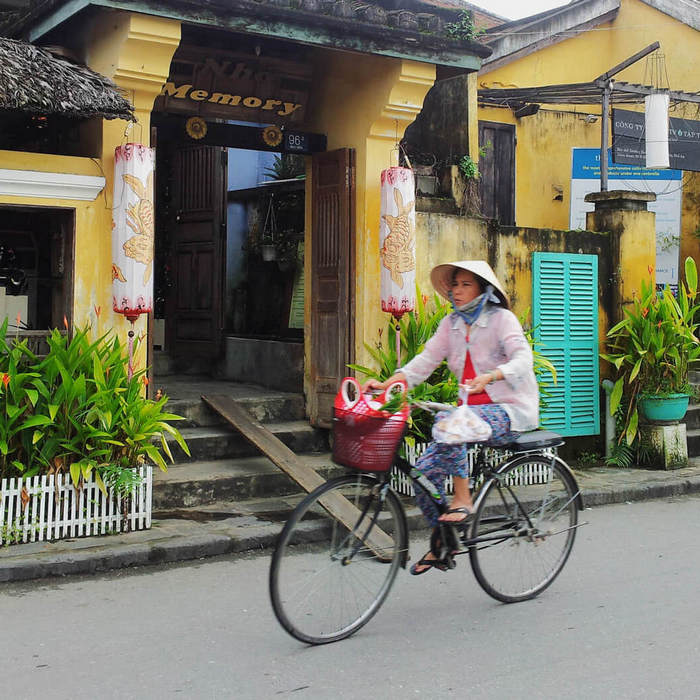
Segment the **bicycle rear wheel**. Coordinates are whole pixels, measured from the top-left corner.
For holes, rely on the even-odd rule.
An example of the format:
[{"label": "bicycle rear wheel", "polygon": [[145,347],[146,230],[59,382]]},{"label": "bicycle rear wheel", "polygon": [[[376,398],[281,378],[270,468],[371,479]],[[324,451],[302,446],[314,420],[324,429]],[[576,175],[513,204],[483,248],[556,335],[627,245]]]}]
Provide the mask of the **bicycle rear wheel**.
[{"label": "bicycle rear wheel", "polygon": [[[296,639],[313,645],[337,641],[349,636],[365,625],[378,610],[389,592],[400,566],[405,564],[407,547],[407,529],[403,509],[396,495],[386,486],[366,474],[336,477],[310,493],[295,509],[282,531],[272,558],[269,582],[273,609],[279,622]],[[344,524],[323,507],[324,503],[343,513]]]},{"label": "bicycle rear wheel", "polygon": [[500,601],[508,603],[526,600],[536,596],[550,585],[563,568],[571,551],[575,537],[578,514],[578,488],[572,476],[559,460],[545,455],[526,455],[517,459],[488,482],[479,498],[470,533],[470,539],[480,539],[470,548],[470,560],[475,577],[485,592]]}]

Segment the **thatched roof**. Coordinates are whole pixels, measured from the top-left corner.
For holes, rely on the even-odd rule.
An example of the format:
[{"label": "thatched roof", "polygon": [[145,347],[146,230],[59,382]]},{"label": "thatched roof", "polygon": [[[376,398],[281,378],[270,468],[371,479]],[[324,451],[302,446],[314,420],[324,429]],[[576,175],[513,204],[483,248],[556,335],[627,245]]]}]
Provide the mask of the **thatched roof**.
[{"label": "thatched roof", "polygon": [[111,119],[117,118],[134,121],[132,105],[124,98],[115,84],[107,78],[85,67],[56,56],[43,49],[24,42],[0,37],[0,110],[18,111],[45,115],[58,114],[75,117],[90,117],[95,116]]}]

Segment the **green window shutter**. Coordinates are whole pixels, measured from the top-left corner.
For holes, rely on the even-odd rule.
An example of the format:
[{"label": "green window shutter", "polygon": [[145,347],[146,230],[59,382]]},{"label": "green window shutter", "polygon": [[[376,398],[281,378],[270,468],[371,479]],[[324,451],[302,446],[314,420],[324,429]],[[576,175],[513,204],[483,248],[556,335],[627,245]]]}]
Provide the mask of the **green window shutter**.
[{"label": "green window shutter", "polygon": [[533,318],[535,338],[541,343],[536,349],[556,366],[557,383],[553,384],[550,378],[542,387],[546,406],[541,412],[541,427],[555,431],[567,436],[596,435],[600,432],[599,397],[597,257],[592,255],[535,252],[533,256]]}]

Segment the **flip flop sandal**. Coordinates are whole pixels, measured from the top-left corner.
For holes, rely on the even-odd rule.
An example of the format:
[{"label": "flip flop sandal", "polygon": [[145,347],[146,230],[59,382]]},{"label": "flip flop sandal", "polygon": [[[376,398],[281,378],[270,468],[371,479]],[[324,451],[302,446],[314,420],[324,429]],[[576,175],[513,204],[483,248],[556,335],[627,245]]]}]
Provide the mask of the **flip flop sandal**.
[{"label": "flip flop sandal", "polygon": [[[409,570],[410,574],[415,576],[423,574],[431,570],[432,567],[442,571],[447,571],[448,569],[447,565],[440,560],[422,558],[411,566]],[[418,571],[418,567],[426,567],[424,568]]]},{"label": "flip flop sandal", "polygon": [[[455,526],[464,524],[473,513],[475,509],[467,507],[456,507],[458,508],[449,509],[438,518],[438,521],[443,524]],[[465,516],[457,520],[443,520],[442,516],[447,514],[451,514],[454,513],[459,513]]]}]

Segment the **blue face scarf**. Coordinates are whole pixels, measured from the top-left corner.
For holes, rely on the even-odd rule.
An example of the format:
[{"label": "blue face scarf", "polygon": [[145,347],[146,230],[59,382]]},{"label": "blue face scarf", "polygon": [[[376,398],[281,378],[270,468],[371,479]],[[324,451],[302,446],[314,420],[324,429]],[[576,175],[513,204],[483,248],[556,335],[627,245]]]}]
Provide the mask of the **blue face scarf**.
[{"label": "blue face scarf", "polygon": [[486,303],[489,302],[500,305],[501,301],[495,293],[493,285],[487,285],[485,291],[477,297],[461,307],[456,307],[451,290],[448,295],[453,307],[453,313],[462,318],[466,324],[471,326],[479,317]]}]

